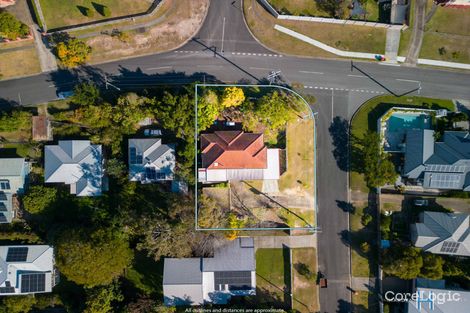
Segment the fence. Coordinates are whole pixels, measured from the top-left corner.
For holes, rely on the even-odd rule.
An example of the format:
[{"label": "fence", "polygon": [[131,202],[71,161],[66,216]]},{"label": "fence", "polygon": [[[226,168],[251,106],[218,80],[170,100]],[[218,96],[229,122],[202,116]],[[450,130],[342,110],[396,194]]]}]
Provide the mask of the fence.
[{"label": "fence", "polygon": [[263,7],[271,14],[276,18],[282,20],[292,20],[309,22],[326,23],[336,24],[351,25],[363,26],[383,28],[391,28],[402,29],[406,28],[406,25],[398,25],[388,24],[376,22],[360,21],[356,20],[350,20],[331,18],[316,17],[306,16],[300,16],[279,14],[274,7],[270,4],[268,0],[258,0]]}]

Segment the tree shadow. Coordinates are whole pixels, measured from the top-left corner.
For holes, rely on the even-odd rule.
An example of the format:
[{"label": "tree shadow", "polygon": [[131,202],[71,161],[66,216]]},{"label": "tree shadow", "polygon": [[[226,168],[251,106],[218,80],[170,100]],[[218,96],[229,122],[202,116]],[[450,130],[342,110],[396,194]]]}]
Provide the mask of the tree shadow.
[{"label": "tree shadow", "polygon": [[79,10],[82,15],[88,17],[89,13],[89,11],[90,9],[84,6],[78,5],[76,6],[78,10]]},{"label": "tree shadow", "polygon": [[338,166],[342,171],[349,171],[349,124],[347,120],[338,116],[336,116],[333,120],[329,128],[329,132],[331,137],[334,148],[332,152]]},{"label": "tree shadow", "polygon": [[0,98],[0,110],[10,110],[16,107],[20,106],[19,102],[2,98]]},{"label": "tree shadow", "polygon": [[337,206],[342,210],[347,213],[354,214],[356,210],[355,206],[352,203],[345,201],[340,200],[336,200]]}]

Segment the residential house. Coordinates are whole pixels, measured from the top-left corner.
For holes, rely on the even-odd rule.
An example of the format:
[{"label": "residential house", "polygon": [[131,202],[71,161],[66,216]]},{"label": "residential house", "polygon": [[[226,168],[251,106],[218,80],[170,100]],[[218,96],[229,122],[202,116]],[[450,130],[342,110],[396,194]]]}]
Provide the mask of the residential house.
[{"label": "residential house", "polygon": [[458,256],[470,256],[470,215],[462,213],[450,213],[434,212],[424,211],[419,216],[419,221],[411,226],[411,237],[413,244],[417,247],[421,248],[425,251],[438,254],[442,254]]},{"label": "residential house", "polygon": [[41,115],[37,116],[33,116],[32,119],[32,139],[35,141],[50,141],[53,139],[51,123],[50,119],[45,115]]},{"label": "residential house", "polygon": [[45,245],[23,245],[19,246],[0,246],[0,295],[4,296],[13,295],[51,292],[57,281],[57,275],[54,265],[54,252],[52,247]]},{"label": "residential house", "polygon": [[451,0],[447,2],[446,1],[445,6],[450,7],[457,8],[468,9],[470,5],[470,0]]},{"label": "residential house", "polygon": [[404,305],[406,306],[405,313],[431,313],[435,312],[442,313],[468,313],[470,306],[470,292],[463,290],[454,290],[446,288],[444,280],[435,280],[419,279],[420,278],[413,280],[413,286],[414,296]]},{"label": "residential house", "polygon": [[227,304],[232,296],[240,296],[255,295],[256,291],[256,283],[254,242],[252,238],[239,238],[216,250],[213,257],[201,258],[188,258],[182,259],[166,258],[164,262],[163,292],[165,305],[169,306],[188,305],[201,305],[206,303],[221,304]]},{"label": "residential house", "polygon": [[130,181],[139,181],[142,183],[149,183],[157,181],[165,181],[174,179],[175,161],[175,148],[174,144],[163,144],[161,138],[146,138],[144,139],[129,139],[128,144],[129,176]]},{"label": "residential house", "polygon": [[278,180],[280,175],[279,149],[268,149],[264,143],[263,134],[250,133],[246,133],[242,131],[216,131],[213,133],[201,134],[200,139],[201,159],[202,165],[198,170],[198,180],[201,182],[220,182],[234,180]]},{"label": "residential house", "polygon": [[24,158],[1,158],[0,161],[0,223],[10,223],[15,215],[14,210],[13,199],[15,194],[21,194],[24,192],[26,180],[29,173],[29,163],[26,162]]},{"label": "residential house", "polygon": [[103,172],[103,166],[102,145],[92,145],[89,140],[60,140],[57,145],[45,145],[45,170],[44,174],[46,183],[64,183],[70,185],[70,193],[79,196],[98,196],[102,194]]},{"label": "residential house", "polygon": [[470,133],[461,131],[445,131],[441,141],[436,142],[434,136],[434,131],[425,129],[423,130],[413,129],[407,131],[406,135],[405,160],[402,176],[408,179],[409,182],[420,185],[424,188],[457,190],[470,191]]}]

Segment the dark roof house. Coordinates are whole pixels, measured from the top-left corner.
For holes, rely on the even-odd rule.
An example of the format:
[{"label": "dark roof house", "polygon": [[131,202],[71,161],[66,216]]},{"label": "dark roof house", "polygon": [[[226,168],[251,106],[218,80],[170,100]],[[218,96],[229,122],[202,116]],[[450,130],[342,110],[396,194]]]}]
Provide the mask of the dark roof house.
[{"label": "dark roof house", "polygon": [[470,215],[462,213],[453,213],[431,212],[425,211],[420,214],[418,223],[411,224],[411,239],[414,245],[428,252],[440,254],[466,256],[470,256]]},{"label": "dark roof house", "polygon": [[35,141],[49,141],[53,139],[52,132],[51,122],[48,117],[44,115],[39,115],[41,116],[33,116],[32,119],[32,139]]},{"label": "dark roof house", "polygon": [[256,284],[254,246],[253,238],[239,238],[215,251],[214,256],[209,258],[190,258],[182,259],[166,258],[164,264],[164,274],[163,283],[164,303],[169,306],[182,305],[200,305],[205,303],[226,304],[232,296],[255,295]]},{"label": "dark roof house", "polygon": [[421,185],[425,188],[440,189],[448,189],[470,191],[470,135],[468,132],[456,131],[446,131],[443,136],[442,141],[436,142],[434,138],[434,131],[430,130],[421,130],[413,129],[406,132],[405,160],[402,177],[403,176]]}]

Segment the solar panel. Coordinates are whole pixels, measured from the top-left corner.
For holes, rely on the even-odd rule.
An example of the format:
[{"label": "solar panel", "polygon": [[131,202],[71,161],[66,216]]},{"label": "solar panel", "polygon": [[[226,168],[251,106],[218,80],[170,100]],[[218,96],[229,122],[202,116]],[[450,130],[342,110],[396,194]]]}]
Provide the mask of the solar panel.
[{"label": "solar panel", "polygon": [[34,292],[40,292],[45,291],[45,274],[43,273],[34,273],[32,274],[22,274],[21,277],[21,292],[27,292],[25,293]]},{"label": "solar panel", "polygon": [[28,251],[28,247],[12,247],[8,249],[7,255],[6,262],[25,262],[27,258]]},{"label": "solar panel", "polygon": [[236,290],[251,289],[251,271],[224,271],[222,272],[214,272],[214,283],[216,290],[220,290],[220,285],[229,285],[229,290]]},{"label": "solar panel", "polygon": [[145,170],[146,176],[147,179],[151,180],[155,180],[156,178],[156,170],[153,168],[149,168],[148,166]]},{"label": "solar panel", "polygon": [[8,199],[7,198],[6,194],[2,191],[0,191],[0,200],[4,201]]},{"label": "solar panel", "polygon": [[4,294],[15,293],[15,288],[10,286],[11,287],[0,287],[0,294]]},{"label": "solar panel", "polygon": [[3,213],[0,213],[0,223],[7,223],[8,221],[6,217]]},{"label": "solar panel", "polygon": [[448,253],[452,253],[452,254],[456,253],[460,245],[461,244],[457,242],[445,241],[444,241],[440,251],[443,252]]},{"label": "solar panel", "polygon": [[7,210],[5,203],[1,202],[0,203],[0,212],[6,212]]}]

